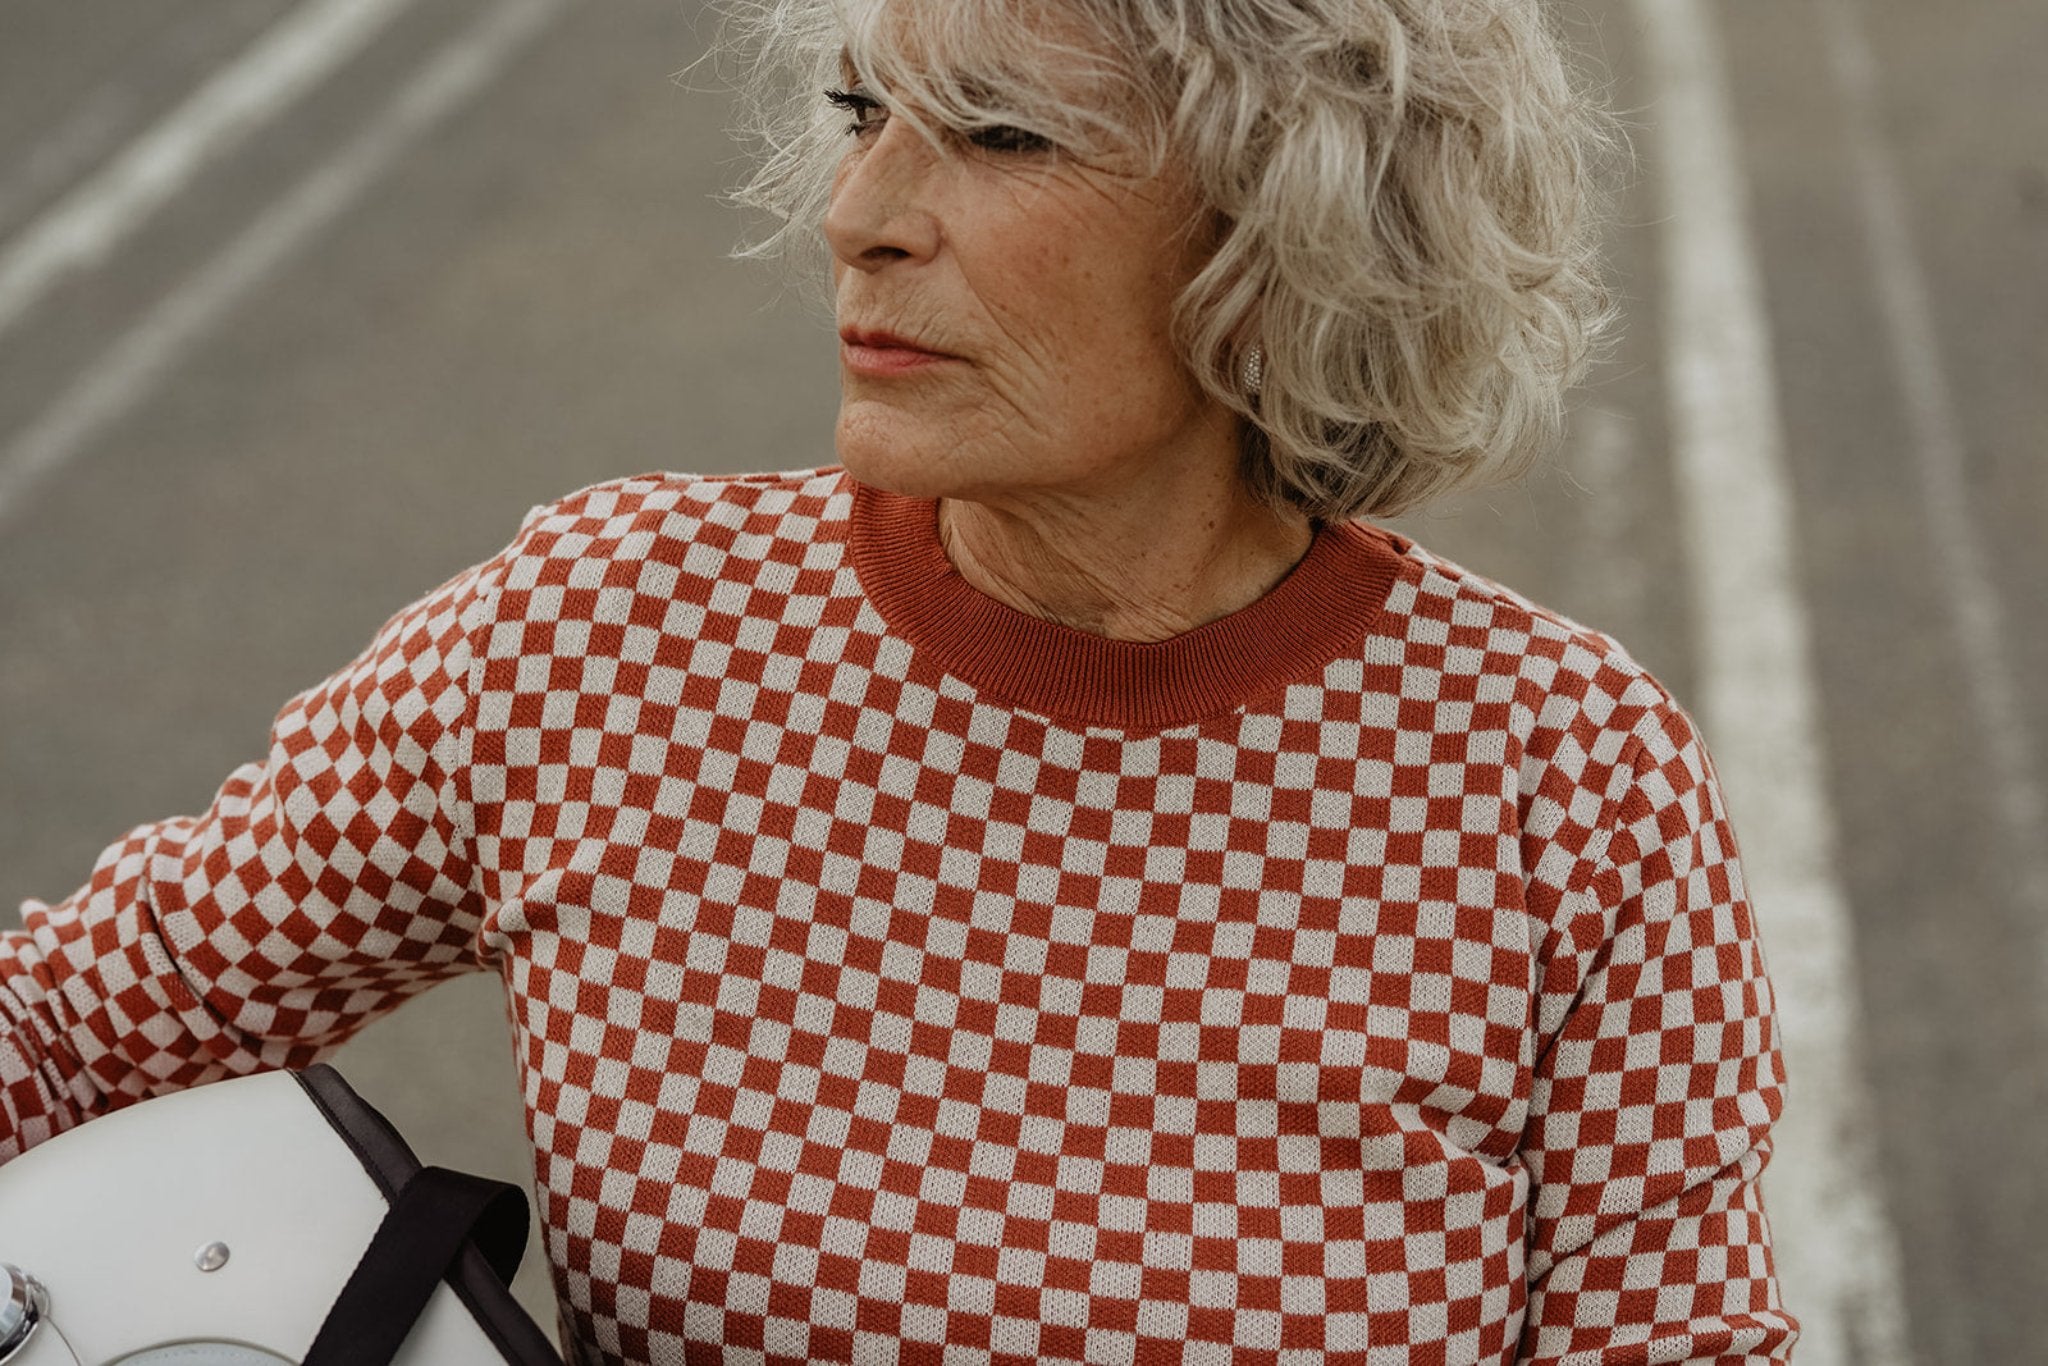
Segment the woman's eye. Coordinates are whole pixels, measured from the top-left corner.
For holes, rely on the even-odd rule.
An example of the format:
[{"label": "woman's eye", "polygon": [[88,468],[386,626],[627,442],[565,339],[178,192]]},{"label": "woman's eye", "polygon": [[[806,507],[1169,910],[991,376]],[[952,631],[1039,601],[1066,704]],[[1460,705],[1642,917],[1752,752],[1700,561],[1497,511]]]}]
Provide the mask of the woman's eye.
[{"label": "woman's eye", "polygon": [[972,130],[968,136],[972,145],[986,150],[1010,153],[1041,153],[1053,150],[1054,144],[1042,135],[1012,126],[998,125]]},{"label": "woman's eye", "polygon": [[[1036,154],[1054,151],[1054,143],[1042,135],[1010,125],[992,125],[966,131],[963,136],[970,145],[985,151],[1012,154]],[[879,100],[857,87],[849,89],[827,89],[823,95],[831,105],[851,116],[843,132],[857,136],[871,134],[879,130],[888,117],[887,107]]]},{"label": "woman's eye", "polygon": [[824,93],[826,100],[836,108],[851,115],[844,132],[856,135],[877,130],[887,115],[886,108],[875,98],[858,89],[849,90],[827,89]]}]

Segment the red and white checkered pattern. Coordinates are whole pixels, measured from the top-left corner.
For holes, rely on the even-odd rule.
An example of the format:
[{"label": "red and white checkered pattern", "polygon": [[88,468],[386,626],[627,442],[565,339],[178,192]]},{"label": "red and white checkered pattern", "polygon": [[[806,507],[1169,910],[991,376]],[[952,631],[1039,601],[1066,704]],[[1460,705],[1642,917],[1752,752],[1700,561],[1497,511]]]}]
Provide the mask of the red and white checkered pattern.
[{"label": "red and white checkered pattern", "polygon": [[1413,547],[1356,650],[1230,714],[1155,731],[1114,730],[999,703],[937,667],[870,602],[848,552],[854,498],[840,473],[731,479],[633,478],[539,509],[510,550],[398,616],[353,666],[285,707],[267,764],[239,770],[207,815],[138,829],[106,854],[88,887],[0,941],[0,1156],[136,1097],[256,1068],[306,1063],[412,992],[481,961],[503,973],[512,1002],[549,1253],[584,1361],[1589,1362],[1785,1359],[1796,1330],[1779,1304],[1756,1184],[1782,1088],[1768,988],[1726,818],[1703,749],[1669,697],[1611,644]]}]

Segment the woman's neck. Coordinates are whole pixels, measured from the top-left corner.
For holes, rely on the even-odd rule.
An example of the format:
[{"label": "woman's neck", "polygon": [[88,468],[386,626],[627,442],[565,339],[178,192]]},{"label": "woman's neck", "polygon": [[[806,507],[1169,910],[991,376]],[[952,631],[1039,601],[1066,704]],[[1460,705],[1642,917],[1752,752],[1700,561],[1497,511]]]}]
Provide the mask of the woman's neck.
[{"label": "woman's neck", "polygon": [[1151,642],[1171,638],[1248,607],[1276,586],[1307,552],[1315,533],[1307,518],[1279,514],[1249,497],[1234,477],[1208,490],[1176,489],[1171,496],[1104,498],[1014,498],[998,503],[945,498],[939,505],[939,535],[949,560],[964,579],[982,593],[1026,614],[1113,639]]}]

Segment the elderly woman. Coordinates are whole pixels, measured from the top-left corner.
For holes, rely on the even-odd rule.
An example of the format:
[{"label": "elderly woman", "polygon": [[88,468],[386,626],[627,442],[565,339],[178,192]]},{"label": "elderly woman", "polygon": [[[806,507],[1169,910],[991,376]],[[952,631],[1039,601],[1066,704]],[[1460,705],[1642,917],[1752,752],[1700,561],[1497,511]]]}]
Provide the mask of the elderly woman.
[{"label": "elderly woman", "polygon": [[759,101],[770,152],[743,198],[783,218],[768,247],[828,245],[844,381],[835,467],[780,475],[628,477],[535,511],[509,549],[398,615],[354,664],[286,705],[267,762],[237,771],[206,814],[138,829],[104,855],[89,885],[0,944],[0,1149],[11,1152],[142,1096],[256,1069],[304,1065],[435,980],[485,966],[505,981],[564,1327],[583,1360],[1584,1362],[1785,1359],[1796,1330],[1780,1306],[1757,1183],[1783,1087],[1767,983],[1722,801],[1700,741],[1671,696],[1613,643],[1362,520],[1519,467],[1546,440],[1606,313],[1595,270],[1586,165],[1604,130],[1529,0],[787,0],[750,7],[761,92],[792,65],[815,81],[801,108]]}]

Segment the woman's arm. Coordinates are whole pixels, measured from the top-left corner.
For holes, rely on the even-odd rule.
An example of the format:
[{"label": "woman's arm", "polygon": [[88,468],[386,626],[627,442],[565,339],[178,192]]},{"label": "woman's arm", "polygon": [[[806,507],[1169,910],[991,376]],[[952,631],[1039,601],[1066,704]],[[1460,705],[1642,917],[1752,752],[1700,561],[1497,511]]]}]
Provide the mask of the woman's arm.
[{"label": "woman's arm", "polygon": [[443,978],[479,965],[476,938],[482,911],[470,846],[466,778],[470,725],[472,642],[494,598],[498,560],[459,576],[391,620],[355,662],[284,706],[273,727],[268,759],[234,771],[205,814],[141,826],[104,851],[87,885],[58,905],[27,904],[25,931],[0,935],[0,1161],[97,1114],[164,1091],[267,1068],[307,1065],[343,1042],[368,1021]]},{"label": "woman's arm", "polygon": [[1542,1036],[1529,1127],[1521,1150],[1533,1183],[1528,1263],[1529,1303],[1519,1357],[1524,1365],[1622,1366],[1622,1362],[1787,1361],[1798,1327],[1782,1308],[1757,1181],[1770,1153],[1769,1127],[1781,1110],[1784,1081],[1769,986],[1722,798],[1706,754],[1684,713],[1668,705],[1648,714],[1630,737],[1615,768],[1605,850],[1584,893],[1571,897],[1548,946]]}]

